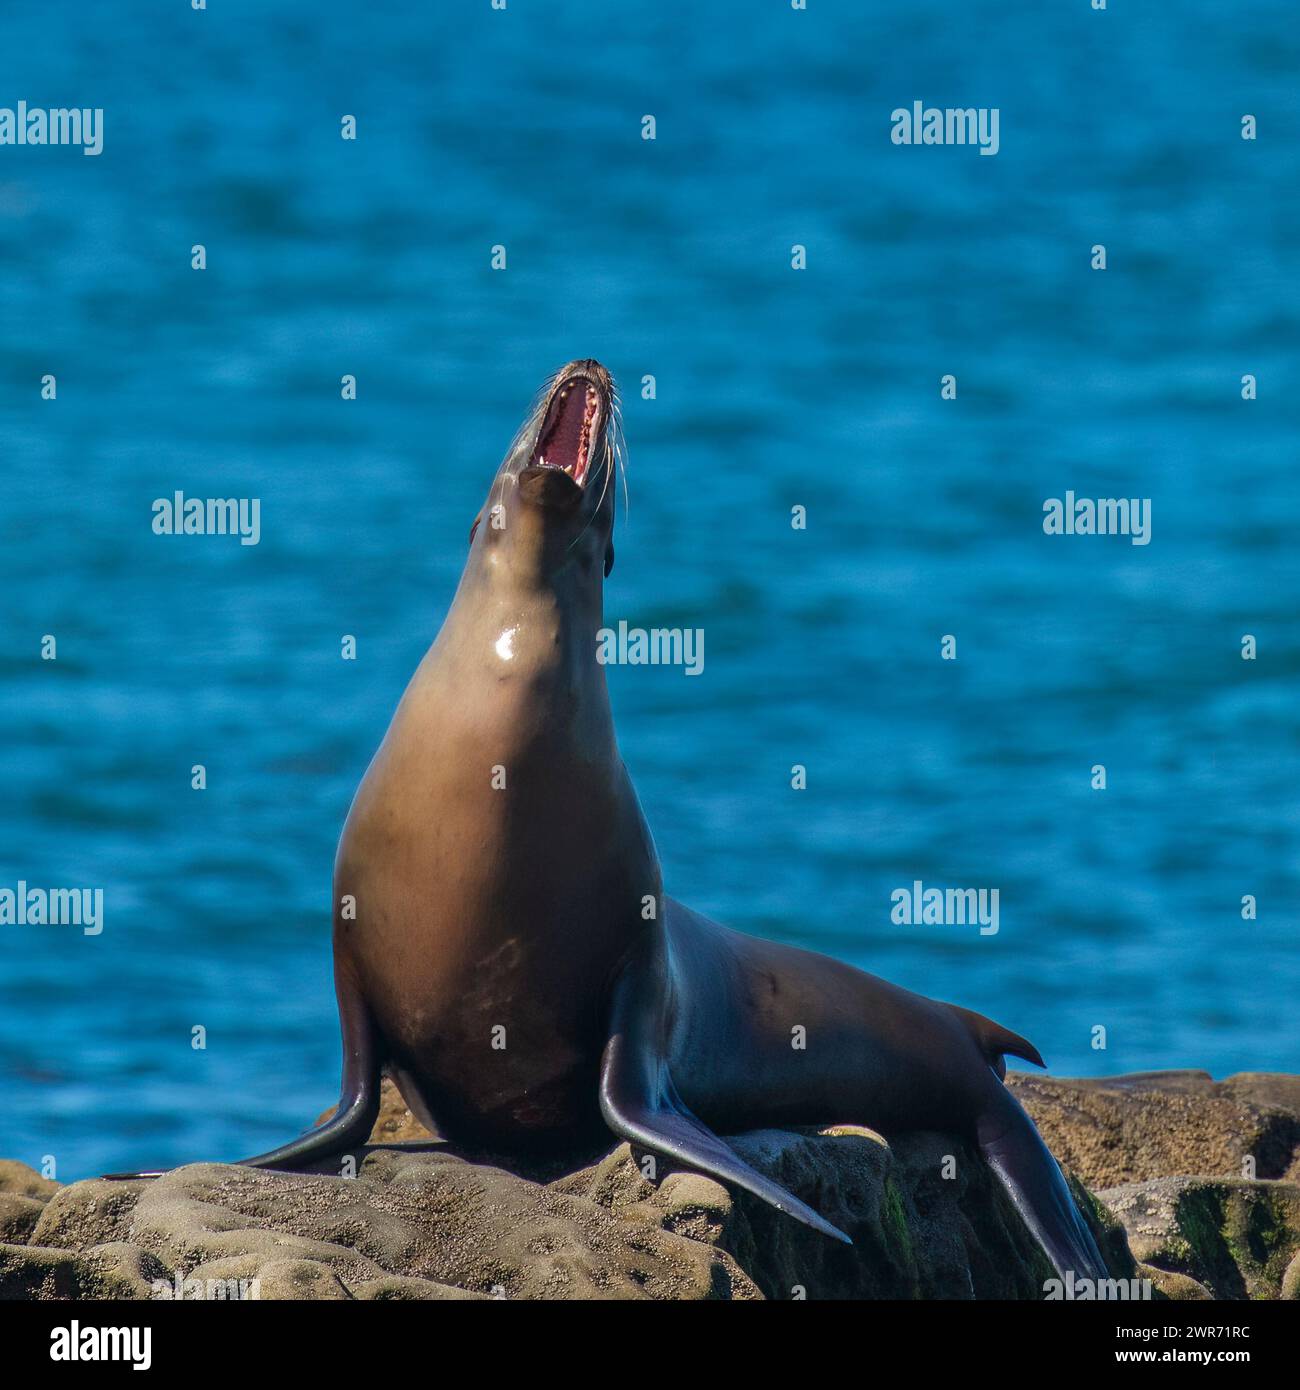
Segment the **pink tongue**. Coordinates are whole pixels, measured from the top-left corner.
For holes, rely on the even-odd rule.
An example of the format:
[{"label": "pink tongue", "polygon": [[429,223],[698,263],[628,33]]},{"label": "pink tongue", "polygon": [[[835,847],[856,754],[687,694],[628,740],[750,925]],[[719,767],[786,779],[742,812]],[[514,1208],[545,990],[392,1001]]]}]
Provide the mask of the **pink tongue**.
[{"label": "pink tongue", "polygon": [[551,428],[538,451],[548,464],[562,467],[571,473],[577,473],[582,430],[586,409],[587,388],[580,382],[569,389],[567,396],[560,404]]}]

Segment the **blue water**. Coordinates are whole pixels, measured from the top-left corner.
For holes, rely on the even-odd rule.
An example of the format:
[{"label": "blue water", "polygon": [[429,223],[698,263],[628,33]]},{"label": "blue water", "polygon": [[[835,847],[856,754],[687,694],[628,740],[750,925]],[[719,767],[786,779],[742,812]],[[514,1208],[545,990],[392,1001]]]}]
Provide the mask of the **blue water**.
[{"label": "blue water", "polygon": [[[599,356],[624,384],[631,514],[620,519],[608,617],[705,629],[706,671],[616,668],[610,676],[621,741],[676,895],[732,925],[832,952],[907,986],[978,1009],[1033,1038],[1057,1071],[1300,1069],[1297,543],[1300,35],[1290,3],[1156,2],[861,5],[599,4],[281,4],[212,0],[209,9],[9,3],[0,22],[0,104],[103,106],[105,151],[0,147],[0,882],[103,887],[106,929],[0,927],[0,1155],[57,1162],[61,1179],[127,1165],[242,1155],[285,1139],[333,1101],[339,1064],[327,928],[333,848],[353,790],[454,590],[472,517],[534,388],[565,359]],[[155,537],[150,503],[175,492],[262,499],[262,543]],[[1001,152],[892,146],[889,113],[914,102],[999,107]],[[1153,541],[1045,537],[1040,507],[1063,492],[1152,498]],[[913,883],[1000,888],[1000,932],[892,923],[889,893]],[[359,660],[340,661],[341,634],[357,635]],[[1239,139],[1242,113],[1258,116],[1259,140]]]}]

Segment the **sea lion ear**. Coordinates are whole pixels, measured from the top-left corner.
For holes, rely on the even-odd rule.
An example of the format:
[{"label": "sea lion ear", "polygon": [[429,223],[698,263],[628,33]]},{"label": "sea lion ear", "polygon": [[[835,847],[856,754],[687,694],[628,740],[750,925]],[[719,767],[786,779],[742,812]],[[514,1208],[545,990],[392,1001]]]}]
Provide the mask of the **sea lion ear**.
[{"label": "sea lion ear", "polygon": [[481,521],[481,512],[475,519],[470,529],[469,536],[469,544],[472,546],[476,532]]},{"label": "sea lion ear", "polygon": [[612,570],[614,563],[614,548],[612,538],[607,545],[604,567],[604,575],[607,579]]}]

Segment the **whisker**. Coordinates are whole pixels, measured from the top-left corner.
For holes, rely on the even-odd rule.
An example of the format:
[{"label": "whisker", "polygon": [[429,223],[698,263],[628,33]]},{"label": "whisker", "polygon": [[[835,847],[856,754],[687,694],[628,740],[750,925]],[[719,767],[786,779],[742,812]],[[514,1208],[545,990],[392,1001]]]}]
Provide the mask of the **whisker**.
[{"label": "whisker", "polygon": [[625,496],[625,514],[627,510],[626,449],[621,416],[621,405],[616,386],[611,391],[609,417],[606,428],[605,448],[601,494],[581,532],[567,548],[571,549],[576,546],[591,526],[603,505],[613,474],[618,473],[622,477]]},{"label": "whisker", "polygon": [[627,476],[627,454],[626,437],[623,426],[621,400],[616,390],[612,397],[612,421],[614,440],[614,449],[616,464],[623,483],[625,514],[625,526],[630,522],[630,503]]},{"label": "whisker", "polygon": [[606,449],[606,457],[602,470],[602,490],[597,503],[580,532],[566,549],[573,549],[581,540],[596,518],[605,499],[612,470],[611,465],[611,454],[607,444]]}]

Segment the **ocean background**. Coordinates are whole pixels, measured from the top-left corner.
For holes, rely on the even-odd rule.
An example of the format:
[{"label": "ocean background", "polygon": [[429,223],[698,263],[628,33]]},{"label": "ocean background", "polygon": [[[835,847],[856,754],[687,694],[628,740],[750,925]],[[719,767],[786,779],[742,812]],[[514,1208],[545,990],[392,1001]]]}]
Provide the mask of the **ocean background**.
[{"label": "ocean background", "polygon": [[[622,382],[630,465],[607,618],[704,629],[706,669],[612,668],[618,734],[676,896],[730,925],[829,952],[907,986],[985,1012],[1035,1040],[1057,1074],[1300,1069],[1300,630],[1297,343],[1300,339],[1300,32],[1292,3],[1139,0],[865,5],[844,0],[596,4],[209,3],[112,6],[10,0],[0,21],[0,104],[103,106],[105,151],[0,147],[0,881],[104,888],[106,928],[0,927],[0,1157],[57,1160],[61,1180],[120,1167],[239,1157],[287,1139],[334,1101],[340,1062],[328,940],[332,856],[351,795],[451,597],[487,483],[540,381],[568,358],[598,356]],[[1066,492],[1152,499],[1152,543],[1044,536],[1041,504]],[[154,536],[153,499],[185,494],[261,498],[261,544]],[[890,111],[913,103],[999,108],[1001,151],[891,145]],[[890,893],[914,882],[1000,889],[1000,930],[893,924]]]}]

